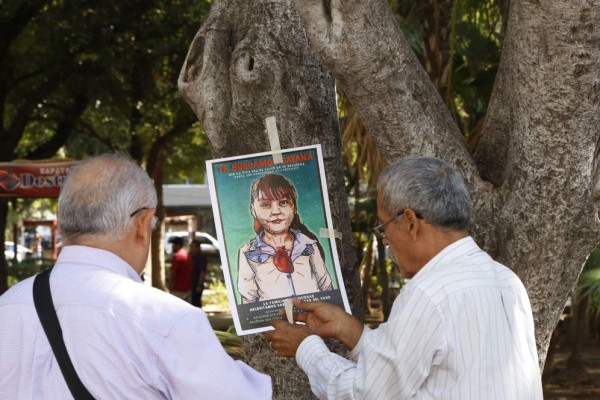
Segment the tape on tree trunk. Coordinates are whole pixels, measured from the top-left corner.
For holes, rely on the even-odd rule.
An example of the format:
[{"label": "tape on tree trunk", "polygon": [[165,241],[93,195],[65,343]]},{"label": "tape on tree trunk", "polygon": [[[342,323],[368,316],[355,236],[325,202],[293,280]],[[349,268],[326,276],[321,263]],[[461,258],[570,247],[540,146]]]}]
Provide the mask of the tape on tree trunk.
[{"label": "tape on tree trunk", "polygon": [[342,237],[341,232],[338,231],[334,229],[320,228],[320,231],[319,236],[323,238],[335,239],[336,238],[340,240],[342,239]]},{"label": "tape on tree trunk", "polygon": [[277,119],[273,116],[265,118],[265,121],[269,140],[272,153],[273,153],[273,160],[274,164],[279,164],[283,163],[279,138],[277,129],[276,120]]}]

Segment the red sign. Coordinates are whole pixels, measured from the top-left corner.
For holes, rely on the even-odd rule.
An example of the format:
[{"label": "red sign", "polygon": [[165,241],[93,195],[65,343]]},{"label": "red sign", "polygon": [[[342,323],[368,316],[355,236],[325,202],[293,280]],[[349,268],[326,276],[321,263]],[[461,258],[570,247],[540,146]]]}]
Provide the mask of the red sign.
[{"label": "red sign", "polygon": [[40,161],[17,161],[6,163],[0,163],[0,197],[20,197],[51,198],[59,196],[60,187],[74,161],[45,160]]}]

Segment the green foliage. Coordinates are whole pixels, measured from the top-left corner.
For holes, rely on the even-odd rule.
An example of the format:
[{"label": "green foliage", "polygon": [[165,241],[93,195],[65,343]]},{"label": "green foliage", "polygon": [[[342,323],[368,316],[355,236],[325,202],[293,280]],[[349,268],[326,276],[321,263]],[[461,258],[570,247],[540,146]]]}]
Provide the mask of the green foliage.
[{"label": "green foliage", "polygon": [[[485,116],[498,67],[503,36],[503,18],[498,2],[490,0],[456,0],[452,2],[451,19],[452,33],[449,45],[452,62],[451,84],[453,112],[465,136],[469,137],[475,129],[479,129],[478,123]],[[422,1],[410,0],[390,0],[390,6],[407,41],[422,63],[425,57],[422,45],[424,40],[422,22],[425,17],[426,8]],[[441,3],[436,7],[444,7]]]},{"label": "green foliage", "polygon": [[221,310],[229,310],[229,302],[226,288],[225,284],[221,280],[215,279],[209,283],[208,287],[209,293],[203,293],[203,304],[208,307],[209,305]]},{"label": "green foliage", "polygon": [[[7,222],[10,224],[17,224],[23,220],[34,219],[43,220],[54,216],[57,211],[57,199],[37,198],[17,198],[11,199],[10,204]],[[13,240],[9,238],[8,240]]]},{"label": "green foliage", "polygon": [[398,24],[411,48],[421,60],[423,56],[423,50],[421,45],[423,32],[421,20],[422,16],[421,3],[418,1],[389,0],[390,6]]},{"label": "green foliage", "polygon": [[375,276],[371,276],[371,280],[370,281],[371,287],[370,289],[372,293],[375,293],[380,296],[383,291],[383,287],[379,284],[379,279]]},{"label": "green foliage", "polygon": [[28,259],[21,262],[15,262],[9,261],[8,276],[8,283],[9,287],[40,272],[41,272],[53,266],[54,262],[50,260],[40,260]]},{"label": "green foliage", "polygon": [[[89,0],[20,1],[6,0],[0,8],[0,126],[0,162],[20,158],[40,159],[61,156],[76,159],[108,151],[120,151],[128,154],[145,166],[156,183],[163,181],[163,165],[167,162],[166,178],[178,181],[203,181],[204,164],[197,161],[208,153],[208,148],[194,115],[177,90],[176,82],[190,43],[210,5],[208,1],[133,0],[124,2],[100,2]],[[182,150],[171,148],[179,136],[186,136],[174,144]],[[0,230],[5,231],[4,221],[0,221]]]},{"label": "green foliage", "polygon": [[600,316],[600,245],[590,254],[584,266],[583,271],[579,279],[576,289],[578,300],[579,300],[589,295],[589,308],[590,313],[597,317]]},{"label": "green foliage", "polygon": [[227,332],[219,331],[214,331],[221,344],[224,348],[227,353],[233,358],[237,360],[246,361],[246,358],[243,346],[243,342],[241,338],[235,334],[235,330],[230,327]]},{"label": "green foliage", "polygon": [[[96,152],[102,148],[129,152],[136,158],[146,159],[150,154],[153,145],[162,138],[186,134],[196,120],[191,111],[180,96],[176,87],[177,78],[189,44],[194,35],[200,20],[208,8],[206,2],[158,1],[149,3],[139,3],[126,29],[115,34],[114,45],[106,48],[98,57],[99,70],[94,79],[96,84],[91,95],[94,105],[87,108],[82,121],[84,129],[75,136],[68,145],[71,153]],[[181,146],[187,148],[187,141],[198,135],[199,129],[192,129]],[[199,145],[206,147],[206,143],[195,141],[197,150]],[[89,141],[90,136],[96,140]]]},{"label": "green foliage", "polygon": [[468,136],[475,128],[478,121],[485,116],[487,109],[499,63],[502,43],[502,16],[497,2],[476,0],[464,0],[455,2],[455,27],[452,88],[455,112],[464,134]]},{"label": "green foliage", "polygon": [[[3,126],[15,147],[5,147],[0,159],[9,160],[15,157],[27,158],[43,147],[47,147],[46,157],[52,156],[59,147],[67,143],[67,156],[78,158],[110,150],[119,150],[131,154],[140,161],[148,157],[152,144],[164,136],[186,133],[196,119],[177,91],[176,84],[178,75],[189,45],[210,5],[208,1],[193,2],[156,0],[100,3],[89,0],[59,0],[48,3],[39,1],[25,2],[6,1],[0,11],[0,52],[4,51],[0,74],[0,87],[7,89],[0,93]],[[202,156],[207,150],[206,143],[198,140],[200,128],[192,128],[186,140],[194,139],[190,151]],[[182,162],[174,162],[172,169],[179,169],[169,174],[175,176],[190,168]],[[203,174],[201,169],[194,179],[201,179]]]},{"label": "green foliage", "polygon": [[598,247],[591,252],[584,266],[584,271],[588,270],[587,271],[600,268],[600,247]]},{"label": "green foliage", "polygon": [[171,183],[191,183],[200,184],[205,182],[205,177],[206,167],[205,160],[210,159],[211,155],[206,137],[199,123],[196,123],[182,135],[175,138],[170,157],[166,160],[165,169],[165,181]]}]

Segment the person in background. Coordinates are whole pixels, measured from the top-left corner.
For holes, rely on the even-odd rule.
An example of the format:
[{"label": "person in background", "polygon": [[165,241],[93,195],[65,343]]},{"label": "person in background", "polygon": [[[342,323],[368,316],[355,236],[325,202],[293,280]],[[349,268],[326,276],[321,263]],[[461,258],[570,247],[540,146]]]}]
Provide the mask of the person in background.
[{"label": "person in background", "polygon": [[[151,236],[157,222],[155,214],[157,199],[153,183],[147,173],[126,156],[107,154],[82,161],[72,168],[62,186],[58,206],[58,220],[64,246],[50,276],[50,288],[65,345],[76,372],[86,389],[97,399],[248,399],[270,399],[272,395],[271,378],[228,356],[214,333],[204,312],[164,292],[142,283],[140,277],[148,258]],[[0,399],[73,399],[34,307],[32,291],[34,277],[13,286],[0,297]]]},{"label": "person in background", "polygon": [[193,266],[191,288],[191,305],[198,307],[202,307],[202,295],[204,288],[204,283],[206,275],[208,261],[206,256],[202,252],[200,240],[194,239],[190,245],[190,254]]},{"label": "person in background", "polygon": [[180,298],[185,301],[190,302],[190,295],[192,287],[192,273],[193,267],[191,257],[187,251],[183,248],[184,244],[184,239],[177,236],[171,239],[173,254],[170,271],[169,289],[170,293]]},{"label": "person in background", "polygon": [[[294,305],[305,313],[294,315],[294,319],[307,325],[293,324],[280,320],[271,321],[275,330],[264,334],[280,356],[294,357],[308,377],[313,392],[319,399],[369,399],[542,400],[542,389],[531,306],[524,286],[512,271],[495,261],[477,245],[467,232],[470,215],[469,195],[461,176],[445,161],[429,157],[409,157],[390,165],[382,174],[378,182],[377,215],[379,222],[373,233],[389,247],[391,256],[408,282],[395,300],[388,321],[372,330],[337,306],[322,302],[302,302],[296,299]],[[336,338],[350,350],[349,360],[329,351],[321,338]]]}]

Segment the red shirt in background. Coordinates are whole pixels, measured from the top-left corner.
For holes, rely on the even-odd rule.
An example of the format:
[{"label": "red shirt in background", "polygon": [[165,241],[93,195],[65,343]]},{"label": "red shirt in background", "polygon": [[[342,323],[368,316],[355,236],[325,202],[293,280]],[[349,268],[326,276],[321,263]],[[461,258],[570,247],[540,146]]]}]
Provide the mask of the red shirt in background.
[{"label": "red shirt in background", "polygon": [[191,290],[192,274],[193,266],[191,257],[186,250],[181,249],[173,255],[171,267],[172,279],[173,279],[172,286],[172,290],[183,292]]}]

